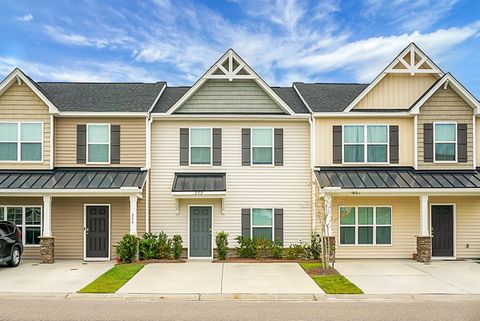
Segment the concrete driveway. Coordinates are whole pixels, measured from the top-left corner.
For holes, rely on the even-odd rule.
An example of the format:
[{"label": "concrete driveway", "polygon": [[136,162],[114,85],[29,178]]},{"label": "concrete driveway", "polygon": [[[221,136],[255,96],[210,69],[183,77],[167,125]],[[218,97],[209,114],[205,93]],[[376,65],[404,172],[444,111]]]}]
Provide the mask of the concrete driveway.
[{"label": "concrete driveway", "polygon": [[116,293],[138,293],[189,294],[207,293],[221,294],[228,293],[281,294],[285,293],[304,294],[319,294],[324,293],[297,263],[214,263],[203,261],[189,261],[185,263],[150,264],[145,267]]},{"label": "concrete driveway", "polygon": [[0,292],[20,292],[65,293],[77,291],[111,268],[115,262],[93,262],[85,263],[73,260],[69,261],[64,261],[57,261],[53,264],[40,264],[34,261],[23,261],[17,268],[11,268],[4,266],[0,266]]},{"label": "concrete driveway", "polygon": [[434,261],[429,264],[419,263],[413,260],[365,259],[360,259],[356,260],[338,260],[335,265],[336,269],[363,290],[367,294],[480,294],[480,264],[473,261]]}]

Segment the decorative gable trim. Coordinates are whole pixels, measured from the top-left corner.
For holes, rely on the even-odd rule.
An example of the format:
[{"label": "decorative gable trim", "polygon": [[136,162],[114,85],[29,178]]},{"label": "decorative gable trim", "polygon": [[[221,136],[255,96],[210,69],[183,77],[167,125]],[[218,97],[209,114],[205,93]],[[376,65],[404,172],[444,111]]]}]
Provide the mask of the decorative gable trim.
[{"label": "decorative gable trim", "polygon": [[207,80],[212,79],[225,79],[229,81],[232,81],[236,79],[250,79],[255,81],[280,108],[286,113],[290,115],[294,115],[293,111],[266,83],[261,77],[257,75],[253,69],[245,62],[238,55],[233,49],[230,49],[191,87],[165,114],[170,115],[183,105],[194,93],[198,91]]}]

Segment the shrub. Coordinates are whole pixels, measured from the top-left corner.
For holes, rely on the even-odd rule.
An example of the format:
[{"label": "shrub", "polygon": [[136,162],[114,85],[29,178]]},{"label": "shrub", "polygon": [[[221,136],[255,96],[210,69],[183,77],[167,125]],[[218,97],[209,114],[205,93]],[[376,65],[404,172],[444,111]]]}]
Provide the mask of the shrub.
[{"label": "shrub", "polygon": [[172,240],[168,238],[167,234],[161,231],[158,235],[158,241],[157,254],[159,259],[170,259],[172,256]]},{"label": "shrub", "polygon": [[255,240],[246,237],[240,236],[239,236],[235,238],[239,244],[239,246],[237,249],[237,253],[240,257],[247,258],[254,258],[256,255],[256,244]]},{"label": "shrub", "polygon": [[322,252],[322,246],[321,244],[322,240],[321,236],[317,233],[312,233],[311,235],[310,254],[312,258],[316,260],[320,259]]},{"label": "shrub", "polygon": [[286,259],[293,260],[302,259],[306,257],[306,248],[304,245],[300,244],[291,244],[288,248],[284,249],[284,255]]},{"label": "shrub", "polygon": [[117,244],[116,249],[117,254],[123,262],[131,263],[135,258],[137,254],[138,239],[137,236],[126,233],[123,237]]},{"label": "shrub", "polygon": [[148,260],[157,258],[158,236],[152,233],[145,233],[141,239],[139,241],[139,255],[141,260]]},{"label": "shrub", "polygon": [[255,258],[259,260],[261,260],[268,257],[271,257],[271,254],[272,242],[263,238],[260,238],[255,240]]},{"label": "shrub", "polygon": [[270,252],[271,250],[271,255],[273,258],[280,259],[283,257],[283,243],[278,240],[276,241],[271,243],[271,247]]},{"label": "shrub", "polygon": [[173,244],[172,248],[173,256],[176,260],[180,259],[182,252],[183,248],[182,243],[182,237],[179,235],[174,235],[173,238]]},{"label": "shrub", "polygon": [[217,252],[219,260],[224,260],[227,258],[228,250],[228,238],[229,234],[227,232],[221,231],[216,234],[215,240],[216,242]]}]

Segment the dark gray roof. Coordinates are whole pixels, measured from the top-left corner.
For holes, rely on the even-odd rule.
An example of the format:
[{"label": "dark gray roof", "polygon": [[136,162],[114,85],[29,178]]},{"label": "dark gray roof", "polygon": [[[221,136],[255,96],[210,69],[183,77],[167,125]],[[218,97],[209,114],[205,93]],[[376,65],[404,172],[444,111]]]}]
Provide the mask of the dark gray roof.
[{"label": "dark gray roof", "polygon": [[60,111],[106,112],[147,112],[151,107],[165,84],[164,82],[150,83],[78,83],[56,82],[34,82],[36,85]]},{"label": "dark gray roof", "polygon": [[309,112],[307,108],[293,87],[271,87],[278,96],[296,113],[299,114],[308,114]]},{"label": "dark gray roof", "polygon": [[307,104],[311,108],[313,112],[343,112],[348,106],[369,84],[352,84],[344,83],[346,84],[328,83],[307,83],[297,82],[293,84],[298,90]]},{"label": "dark gray roof", "polygon": [[79,169],[70,168],[66,169],[42,170],[28,170],[0,171],[0,189],[26,189],[24,190],[38,189],[118,189],[126,187],[133,187],[142,188],[144,184],[147,172],[136,168],[114,169],[95,169],[91,168],[85,169]]},{"label": "dark gray roof", "polygon": [[226,191],[226,173],[175,173],[174,181],[172,187],[172,192],[222,192]]},{"label": "dark gray roof", "polygon": [[410,167],[387,167],[359,168],[323,167],[314,171],[320,186],[321,187],[338,187],[344,189],[367,189],[390,188],[394,189],[407,188],[441,188],[464,188],[480,188],[480,172],[477,170],[416,170]]},{"label": "dark gray roof", "polygon": [[190,88],[191,87],[166,87],[156,104],[152,112],[155,113],[164,113],[168,111]]}]

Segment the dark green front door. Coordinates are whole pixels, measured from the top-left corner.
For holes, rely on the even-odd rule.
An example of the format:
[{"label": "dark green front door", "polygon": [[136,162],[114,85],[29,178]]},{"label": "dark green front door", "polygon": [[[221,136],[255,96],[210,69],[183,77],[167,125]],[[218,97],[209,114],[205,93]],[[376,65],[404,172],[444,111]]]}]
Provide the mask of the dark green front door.
[{"label": "dark green front door", "polygon": [[194,207],[190,207],[190,243],[189,245],[190,257],[212,257],[211,231],[212,233],[212,211],[211,207],[200,207],[196,206]]}]

